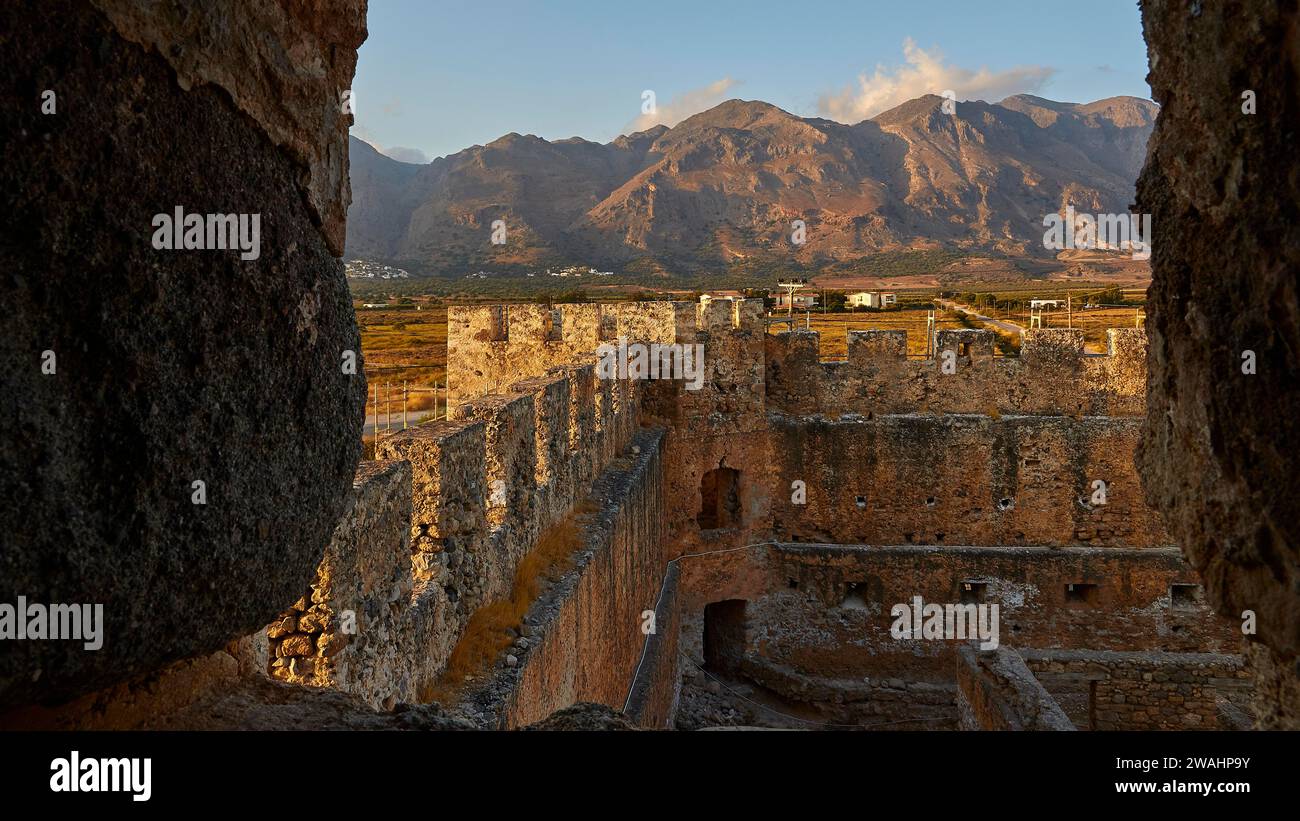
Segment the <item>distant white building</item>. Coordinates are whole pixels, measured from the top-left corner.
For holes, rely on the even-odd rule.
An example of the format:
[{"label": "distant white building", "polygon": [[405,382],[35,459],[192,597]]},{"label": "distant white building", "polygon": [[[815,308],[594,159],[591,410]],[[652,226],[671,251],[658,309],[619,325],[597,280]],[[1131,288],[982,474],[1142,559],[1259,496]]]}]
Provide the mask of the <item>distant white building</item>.
[{"label": "distant white building", "polygon": [[793,308],[802,309],[815,307],[818,303],[818,295],[811,293],[798,293],[791,295],[787,293],[782,293],[777,296],[776,303],[777,308],[785,309],[791,306],[791,299],[793,299]]},{"label": "distant white building", "polygon": [[862,292],[857,292],[849,295],[847,304],[851,307],[881,308],[893,306],[897,304],[896,294],[892,293]]}]

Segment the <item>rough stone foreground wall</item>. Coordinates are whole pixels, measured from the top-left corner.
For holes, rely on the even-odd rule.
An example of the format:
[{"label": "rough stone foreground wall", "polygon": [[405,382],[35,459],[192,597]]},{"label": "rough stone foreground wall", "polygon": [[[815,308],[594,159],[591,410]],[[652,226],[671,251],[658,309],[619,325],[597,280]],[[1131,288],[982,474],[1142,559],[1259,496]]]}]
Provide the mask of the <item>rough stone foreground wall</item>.
[{"label": "rough stone foreground wall", "polygon": [[481,397],[456,408],[457,419],[410,429],[379,441],[377,457],[411,463],[413,511],[409,522],[412,564],[421,616],[428,624],[417,653],[421,664],[414,676],[417,688],[430,683],[443,667],[468,620],[478,608],[508,595],[520,560],[535,546],[539,535],[566,517],[587,495],[594,480],[627,449],[637,429],[640,407],[640,384],[626,380],[594,379],[591,365],[584,365],[513,384],[510,394]]},{"label": "rough stone foreground wall", "polygon": [[265,632],[240,640],[215,653],[181,661],[132,680],[53,708],[28,706],[0,715],[0,728],[7,730],[250,730],[302,731],[307,730],[467,730],[475,728],[468,721],[447,714],[437,705],[403,705],[393,712],[375,712],[357,697],[335,689],[294,686],[265,678],[266,642]]},{"label": "rough stone foreground wall", "polygon": [[1247,729],[1244,712],[1251,693],[1250,674],[1240,656],[1203,653],[1120,652],[1085,650],[1046,650],[1026,649],[1019,652],[1025,663],[1047,690],[1061,703],[1078,729],[1129,730]]},{"label": "rough stone foreground wall", "polygon": [[233,642],[215,653],[183,660],[105,689],[56,705],[28,705],[0,713],[0,730],[101,730],[156,729],[199,702],[216,698],[245,681],[263,678],[268,659],[267,641],[264,631]]},{"label": "rough stone foreground wall", "polygon": [[[682,612],[700,613],[706,604],[729,599],[746,599],[748,648],[751,655],[802,674],[827,678],[898,677],[932,681],[950,679],[956,641],[895,640],[890,634],[892,607],[920,595],[925,603],[945,604],[962,602],[961,584],[968,581],[986,584],[982,601],[1000,604],[1000,644],[1008,646],[1219,652],[1235,649],[1240,638],[1232,621],[1213,617],[1202,603],[1171,600],[1171,584],[1198,585],[1199,580],[1174,549],[875,547],[784,544],[715,555],[680,559]],[[1066,584],[1097,584],[1086,601],[1067,601]]]},{"label": "rough stone foreground wall", "polygon": [[[586,547],[576,560],[576,565],[530,606],[526,619],[531,635],[523,637],[509,650],[518,660],[514,667],[501,662],[482,686],[464,693],[459,709],[484,726],[510,730],[539,720],[575,702],[596,702],[622,711],[648,636],[642,630],[644,611],[654,610],[665,574],[662,429],[646,429],[633,438],[629,455],[615,459],[592,487],[591,498],[599,508],[582,534]],[[663,666],[653,687],[661,692],[677,685],[673,669]],[[656,701],[637,720],[648,725],[659,718],[668,706]]]},{"label": "rough stone foreground wall", "polygon": [[999,648],[994,651],[979,652],[964,646],[957,654],[957,694],[958,728],[964,730],[1008,730],[1071,731],[1076,729],[1058,703],[1035,677],[1020,655],[1008,648]]},{"label": "rough stone foreground wall", "polygon": [[[771,490],[772,528],[778,538],[809,542],[885,544],[1022,545],[1085,545],[1115,547],[1152,547],[1172,544],[1156,513],[1146,505],[1132,457],[1138,439],[1140,419],[1113,417],[944,415],[846,415],[837,419],[790,417],[774,413],[770,415],[773,473]],[[1093,504],[1095,481],[1105,482],[1105,504]],[[806,496],[799,505],[790,491],[796,481],[805,482]]]},{"label": "rough stone foreground wall", "polygon": [[[1025,333],[1019,358],[994,358],[992,330],[943,330],[936,332],[937,358],[924,360],[908,360],[905,330],[848,331],[848,359],[843,362],[819,362],[820,333],[798,330],[766,335],[766,375],[768,408],[790,415],[894,414],[917,413],[1040,414],[1082,416],[1140,416],[1145,406],[1145,333],[1138,329],[1109,329],[1109,356],[1084,355],[1082,330],[1032,328]],[[945,354],[952,353],[955,372],[946,374],[941,367]]]},{"label": "rough stone foreground wall", "polygon": [[289,0],[224,3],[141,4],[138,0],[91,0],[107,16],[120,36],[157,54],[173,68],[176,83],[185,91],[210,83],[225,92],[239,110],[256,121],[275,145],[284,149],[307,173],[302,186],[307,204],[335,257],[343,254],[346,212],[350,200],[347,142],[352,113],[343,96],[350,88],[356,64],[356,51],[366,38],[367,0]]},{"label": "rough stone foreground wall", "polygon": [[[7,434],[0,452],[0,534],[0,602],[102,603],[106,624],[102,649],[88,652],[76,641],[5,641],[0,649],[0,706],[71,697],[219,647],[266,624],[305,589],[338,520],[360,452],[364,381],[341,372],[342,351],[360,348],[341,263],[342,214],[346,206],[346,120],[338,114],[339,91],[348,85],[364,30],[362,2],[203,4],[148,5],[49,0],[35,14],[26,3],[0,3],[0,95],[8,102],[0,142],[0,292],[8,319],[0,365],[7,377],[0,404]],[[260,214],[260,255],[244,261],[238,251],[153,249],[154,216],[180,206],[188,213]],[[194,481],[205,481],[206,505],[193,504]],[[46,89],[56,93],[54,114],[41,113]],[[45,351],[54,352],[55,373],[44,373]]]},{"label": "rough stone foreground wall", "polygon": [[[1295,173],[1295,130],[1300,118],[1299,10],[1295,4],[1264,0],[1193,4],[1163,0],[1143,0],[1142,11],[1151,69],[1148,80],[1161,107],[1138,188],[1138,211],[1152,213],[1155,235],[1147,326],[1151,335],[1148,419],[1139,461],[1146,488],[1192,565],[1202,573],[1216,608],[1235,615],[1251,609],[1258,617],[1258,638],[1270,651],[1252,655],[1261,690],[1277,696],[1271,709],[1259,715],[1261,727],[1300,729],[1300,482],[1296,482],[1296,455],[1300,450],[1300,288],[1300,178]],[[1243,374],[1243,352],[1254,352],[1255,374]],[[1243,92],[1255,95],[1255,113],[1243,113]]]}]

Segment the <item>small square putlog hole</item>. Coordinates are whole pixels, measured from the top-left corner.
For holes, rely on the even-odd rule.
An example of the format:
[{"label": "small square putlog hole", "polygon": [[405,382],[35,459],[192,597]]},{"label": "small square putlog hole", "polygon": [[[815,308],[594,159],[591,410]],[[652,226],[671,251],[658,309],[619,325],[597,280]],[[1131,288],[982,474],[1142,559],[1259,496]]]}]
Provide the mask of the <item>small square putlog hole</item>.
[{"label": "small square putlog hole", "polygon": [[963,604],[978,604],[984,602],[986,599],[988,584],[984,582],[972,580],[964,580],[959,583],[959,588],[960,602]]},{"label": "small square putlog hole", "polygon": [[1195,584],[1172,584],[1170,588],[1170,600],[1172,609],[1197,610],[1203,604],[1203,597],[1202,586]]},{"label": "small square putlog hole", "polygon": [[1097,602],[1098,592],[1098,585],[1090,583],[1073,583],[1065,585],[1065,599],[1067,603],[1084,604]]},{"label": "small square putlog hole", "polygon": [[863,610],[867,609],[870,597],[867,583],[863,581],[851,582],[847,582],[845,595],[841,603],[841,608]]}]

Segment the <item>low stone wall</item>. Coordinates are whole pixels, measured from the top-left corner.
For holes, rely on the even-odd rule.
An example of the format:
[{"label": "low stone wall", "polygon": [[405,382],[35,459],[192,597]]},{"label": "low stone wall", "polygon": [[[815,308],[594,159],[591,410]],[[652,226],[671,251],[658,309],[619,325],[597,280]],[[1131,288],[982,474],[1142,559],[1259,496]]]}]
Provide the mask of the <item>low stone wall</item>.
[{"label": "low stone wall", "polygon": [[900,603],[910,608],[917,596],[927,605],[997,605],[999,645],[1179,651],[1224,650],[1237,646],[1233,622],[1216,618],[1194,595],[1198,580],[1174,549],[966,547],[774,544],[679,558],[684,652],[701,662],[706,605],[727,601],[743,603],[743,629],[732,652],[743,657],[740,676],[785,700],[812,707],[825,722],[937,729],[956,726],[954,667],[958,650],[979,640],[895,637],[893,608]]},{"label": "low stone wall", "polygon": [[1080,650],[1025,650],[1020,651],[1028,667],[1067,709],[1079,729],[1128,730],[1241,729],[1253,686],[1242,656],[1206,653],[1123,652]]},{"label": "low stone wall", "polygon": [[651,728],[670,728],[675,716],[681,688],[679,653],[679,641],[681,630],[680,610],[678,598],[679,572],[676,563],[669,565],[665,574],[661,594],[654,611],[654,632],[647,637],[624,711],[628,718],[640,726]]},{"label": "low stone wall", "polygon": [[1174,599],[1174,584],[1193,591],[1199,580],[1175,549],[1058,548],[829,545],[783,543],[680,559],[682,612],[697,617],[708,604],[728,600],[745,600],[749,652],[808,675],[834,677],[912,678],[919,681],[951,680],[951,663],[957,642],[892,637],[892,608],[920,596],[926,604],[982,603],[999,606],[999,641],[1002,645],[1120,650],[1229,651],[1239,639],[1233,622],[1215,617],[1203,603]]},{"label": "low stone wall", "polygon": [[812,676],[751,653],[739,664],[742,676],[787,701],[800,704],[804,715],[815,714],[818,722],[806,719],[808,728],[829,728],[854,726],[865,729],[941,731],[957,729],[955,706],[955,685],[950,681],[941,681],[939,676],[907,674],[899,676]]},{"label": "low stone wall", "polygon": [[964,646],[957,654],[957,675],[958,688],[957,705],[959,730],[1024,730],[1073,731],[1075,727],[1057,702],[1035,677],[1019,655],[1008,648],[982,652]]}]

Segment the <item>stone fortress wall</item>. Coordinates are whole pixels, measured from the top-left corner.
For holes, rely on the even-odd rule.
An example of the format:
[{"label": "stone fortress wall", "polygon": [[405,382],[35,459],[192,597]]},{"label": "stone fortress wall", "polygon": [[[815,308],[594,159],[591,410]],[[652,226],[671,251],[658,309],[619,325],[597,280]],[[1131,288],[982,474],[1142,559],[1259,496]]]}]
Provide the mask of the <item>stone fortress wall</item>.
[{"label": "stone fortress wall", "polygon": [[[691,530],[689,521],[701,509],[700,482],[705,471],[722,466],[740,471],[738,529],[827,542],[1061,545],[1074,544],[1129,547],[1170,546],[1170,539],[1143,500],[1132,462],[1145,390],[1144,335],[1139,329],[1111,330],[1109,356],[1084,355],[1081,330],[1029,330],[1020,359],[993,357],[992,331],[941,331],[937,335],[938,358],[907,360],[905,331],[849,332],[848,362],[820,362],[817,332],[766,333],[758,300],[715,300],[705,305],[686,303],[452,308],[449,314],[449,383],[453,397],[480,394],[616,339],[704,344],[707,381],[699,392],[672,382],[646,382],[645,415],[669,427],[671,499],[682,501],[674,528],[695,543],[717,539]],[[808,490],[801,504],[792,500],[791,484],[800,480]],[[1097,481],[1106,483],[1105,504],[1092,504]],[[942,372],[942,357],[951,352],[954,373]]]},{"label": "stone fortress wall", "polygon": [[[894,331],[850,332],[847,363],[819,362],[816,332],[767,334],[758,300],[716,300],[700,303],[452,308],[449,318],[449,383],[455,396],[498,387],[504,380],[617,340],[703,344],[707,379],[699,392],[675,382],[645,382],[643,420],[663,425],[668,557],[685,556],[663,588],[671,605],[658,617],[686,623],[699,643],[699,614],[710,602],[748,601],[745,638],[749,672],[778,692],[852,671],[912,670],[923,679],[950,674],[952,646],[933,647],[915,665],[888,636],[888,603],[922,593],[931,601],[956,601],[961,581],[976,580],[1000,594],[1009,631],[1002,641],[1030,647],[1172,651],[1231,650],[1237,641],[1229,623],[1213,619],[1199,596],[1199,583],[1144,500],[1132,463],[1145,391],[1145,338],[1139,330],[1112,330],[1108,356],[1084,355],[1081,332],[1050,328],[1027,333],[1021,359],[994,358],[991,331],[940,331],[934,360],[907,360],[905,333]],[[704,522],[706,474],[719,468],[735,472],[730,520]],[[655,692],[680,674],[677,654],[655,650],[639,669],[636,689]],[[843,566],[811,587],[789,568],[790,551],[816,556],[817,577]],[[866,614],[841,608],[847,591],[861,586],[876,595]],[[778,548],[738,549],[768,539],[825,545]],[[1067,587],[1091,584],[1088,601],[1067,601]],[[1103,503],[1094,498],[1097,481],[1106,483]],[[794,500],[795,481],[804,483],[803,499]],[[942,370],[949,350],[952,373]]]},{"label": "stone fortress wall", "polygon": [[[681,695],[681,652],[699,654],[703,611],[716,602],[743,601],[744,621],[735,628],[738,671],[787,699],[841,705],[829,714],[844,721],[901,717],[960,727],[954,643],[902,646],[888,635],[890,605],[921,595],[928,601],[957,601],[969,582],[983,600],[1003,603],[1003,645],[1088,651],[1231,652],[1233,635],[1194,594],[1199,584],[1141,498],[1132,464],[1143,381],[1141,332],[1112,332],[1110,356],[1083,356],[1078,332],[1031,331],[1021,361],[994,358],[988,331],[942,332],[935,360],[908,360],[901,332],[851,333],[847,363],[819,362],[815,332],[766,333],[760,300],[721,300],[701,304],[656,302],[604,305],[451,307],[448,314],[450,418],[384,437],[357,473],[344,515],[312,583],[299,601],[248,642],[262,675],[291,684],[343,691],[379,711],[429,700],[477,614],[509,603],[530,555],[567,524],[576,524],[573,565],[529,600],[509,645],[474,679],[457,686],[456,713],[478,727],[521,727],[578,701],[599,701],[647,726],[670,726]],[[620,341],[703,346],[704,384],[692,391],[681,380],[602,379],[594,351]],[[1106,482],[1106,504],[1093,504],[1094,480]],[[1071,599],[1072,585],[1085,585],[1087,597]]]},{"label": "stone fortress wall", "polygon": [[[357,694],[376,709],[421,701],[437,680],[476,611],[509,599],[521,563],[551,531],[585,505],[592,509],[581,527],[583,546],[577,566],[525,615],[525,634],[509,649],[515,663],[499,672],[510,681],[473,687],[484,726],[514,726],[539,719],[577,700],[621,700],[640,648],[636,623],[645,601],[653,599],[662,578],[659,440],[663,433],[638,427],[641,384],[632,381],[595,379],[591,364],[560,367],[544,376],[514,381],[503,393],[479,396],[454,408],[454,419],[417,427],[380,440],[376,462],[361,465],[351,514],[339,528],[307,600],[326,606],[328,638],[319,638],[305,660],[284,653],[270,663],[272,676],[292,683],[332,686]],[[339,634],[339,613],[354,613],[355,632]],[[395,500],[405,508],[395,518],[381,514]]]}]

